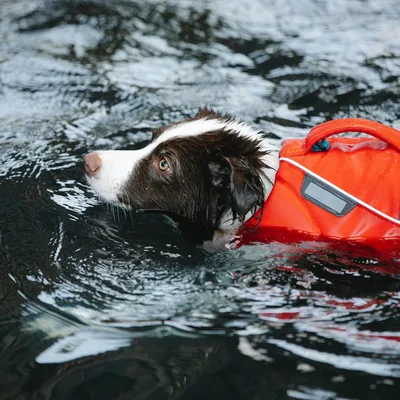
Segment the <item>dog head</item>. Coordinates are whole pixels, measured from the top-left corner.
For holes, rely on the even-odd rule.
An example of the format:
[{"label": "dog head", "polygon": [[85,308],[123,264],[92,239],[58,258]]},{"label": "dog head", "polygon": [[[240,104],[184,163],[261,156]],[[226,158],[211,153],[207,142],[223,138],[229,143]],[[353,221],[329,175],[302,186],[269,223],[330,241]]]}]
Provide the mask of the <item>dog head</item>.
[{"label": "dog head", "polygon": [[190,119],[159,128],[153,132],[151,141],[147,146],[139,150],[98,151],[86,155],[84,160],[88,182],[101,199],[111,203],[131,206],[134,210],[157,211],[192,222],[197,229],[202,232],[203,240],[211,238],[217,230],[225,229],[229,225],[236,227],[263,205],[273,185],[278,159],[277,149],[246,124],[235,120],[229,116],[219,114],[208,109],[200,109],[197,115]]}]

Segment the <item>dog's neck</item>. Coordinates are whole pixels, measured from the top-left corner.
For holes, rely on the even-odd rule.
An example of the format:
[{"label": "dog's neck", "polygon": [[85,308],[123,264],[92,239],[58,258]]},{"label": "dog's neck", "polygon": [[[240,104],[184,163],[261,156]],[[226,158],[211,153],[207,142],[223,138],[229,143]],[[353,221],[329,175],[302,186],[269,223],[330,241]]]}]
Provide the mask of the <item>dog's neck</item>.
[{"label": "dog's neck", "polygon": [[[204,241],[202,245],[203,249],[208,252],[211,253],[230,249],[233,242],[240,227],[254,215],[254,212],[249,212],[243,219],[233,218],[232,212],[228,210],[221,220],[218,230],[215,231],[211,240]],[[264,139],[262,142],[263,146],[268,152],[263,158],[264,164],[268,166],[268,168],[263,168],[260,172],[265,193],[264,202],[267,200],[273,188],[277,171],[279,167],[279,150],[277,146],[273,144],[270,140]]]}]

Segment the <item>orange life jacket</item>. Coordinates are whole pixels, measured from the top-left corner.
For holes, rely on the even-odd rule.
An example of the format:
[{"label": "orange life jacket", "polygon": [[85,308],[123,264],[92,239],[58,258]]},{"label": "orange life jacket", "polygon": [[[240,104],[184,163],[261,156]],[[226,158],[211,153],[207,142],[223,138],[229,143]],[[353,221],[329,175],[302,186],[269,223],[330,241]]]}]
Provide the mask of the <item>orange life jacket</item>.
[{"label": "orange life jacket", "polygon": [[[292,139],[284,141],[280,154],[280,164],[273,189],[266,201],[263,210],[258,211],[251,219],[244,224],[239,234],[239,245],[257,242],[267,242],[272,241],[289,242],[307,240],[335,240],[359,243],[375,242],[384,243],[391,241],[400,249],[400,131],[376,122],[362,119],[342,119],[327,122],[313,128],[305,139]],[[347,132],[359,132],[371,135],[375,138],[362,137],[350,138],[337,137],[326,139],[332,135]]]}]

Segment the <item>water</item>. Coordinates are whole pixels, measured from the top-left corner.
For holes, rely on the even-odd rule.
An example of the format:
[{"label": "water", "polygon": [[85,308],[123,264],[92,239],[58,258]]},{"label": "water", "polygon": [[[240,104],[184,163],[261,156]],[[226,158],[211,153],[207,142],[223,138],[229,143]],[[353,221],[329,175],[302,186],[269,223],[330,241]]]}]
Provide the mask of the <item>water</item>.
[{"label": "water", "polygon": [[343,254],[304,254],[293,259],[287,249],[262,245],[209,257],[186,242],[172,224],[161,215],[131,214],[101,205],[85,183],[81,163],[81,156],[90,150],[105,148],[129,149],[144,146],[154,127],[192,115],[199,106],[207,104],[247,120],[275,139],[304,136],[311,127],[330,118],[365,116],[400,128],[400,25],[400,3],[396,0],[359,0],[328,2],[317,0],[146,1],[114,0],[2,0],[0,7],[0,387],[1,399],[287,399],[398,399],[400,368],[400,266],[394,261],[377,272]]}]

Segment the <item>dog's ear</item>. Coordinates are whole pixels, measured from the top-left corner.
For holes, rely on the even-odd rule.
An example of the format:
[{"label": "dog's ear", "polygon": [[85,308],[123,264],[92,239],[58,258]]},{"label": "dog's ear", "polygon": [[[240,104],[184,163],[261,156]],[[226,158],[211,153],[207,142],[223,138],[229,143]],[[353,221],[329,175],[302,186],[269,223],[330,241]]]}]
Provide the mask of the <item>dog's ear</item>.
[{"label": "dog's ear", "polygon": [[264,187],[259,172],[245,157],[223,157],[222,162],[213,162],[208,165],[211,173],[211,180],[213,185],[218,187],[227,192],[227,199],[230,203],[234,217],[244,218],[247,213],[258,206],[262,206],[264,202]]},{"label": "dog's ear", "polygon": [[232,209],[235,217],[235,213],[240,218],[244,218],[247,213],[259,206],[263,206],[264,200],[264,190],[262,181],[258,171],[245,158],[227,158],[231,170],[230,179],[230,192]]}]

